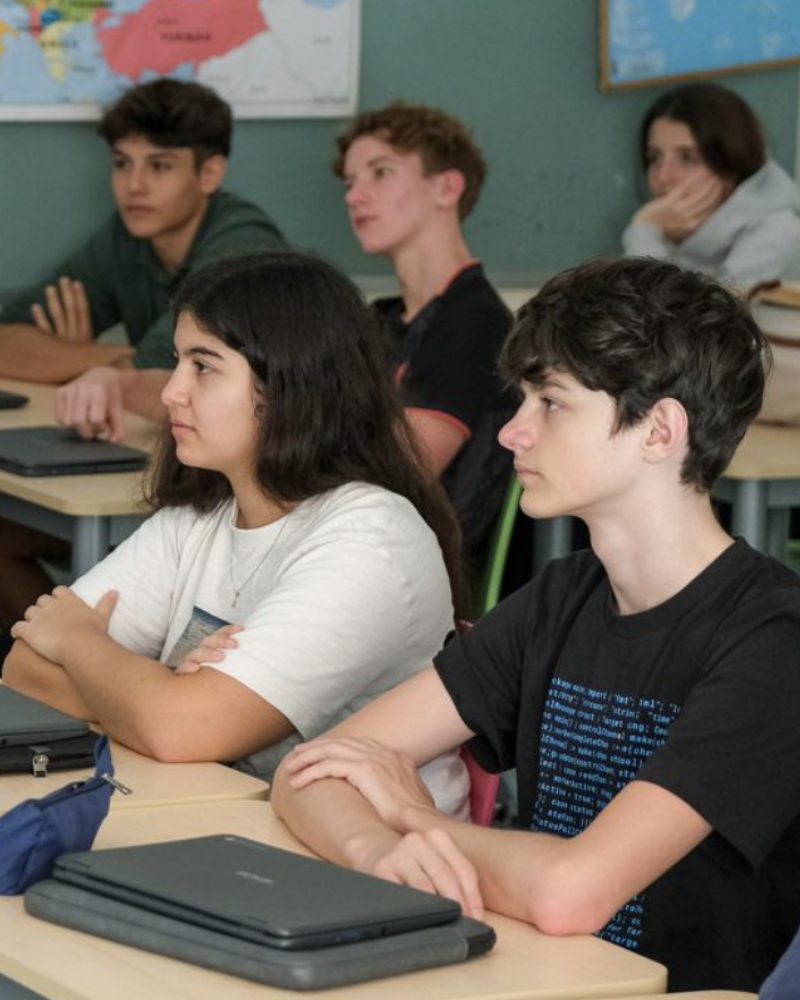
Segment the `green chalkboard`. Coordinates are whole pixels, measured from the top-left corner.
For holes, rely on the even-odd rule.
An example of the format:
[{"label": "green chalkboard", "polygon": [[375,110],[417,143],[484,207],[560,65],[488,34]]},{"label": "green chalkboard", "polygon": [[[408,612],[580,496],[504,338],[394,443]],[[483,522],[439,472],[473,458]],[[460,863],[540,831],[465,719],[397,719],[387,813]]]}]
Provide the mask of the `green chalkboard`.
[{"label": "green chalkboard", "polygon": [[800,4],[795,0],[770,0],[766,2],[751,0],[601,0],[601,86],[608,88],[639,86],[661,82],[668,79],[707,76],[742,69],[761,68],[800,61]]}]

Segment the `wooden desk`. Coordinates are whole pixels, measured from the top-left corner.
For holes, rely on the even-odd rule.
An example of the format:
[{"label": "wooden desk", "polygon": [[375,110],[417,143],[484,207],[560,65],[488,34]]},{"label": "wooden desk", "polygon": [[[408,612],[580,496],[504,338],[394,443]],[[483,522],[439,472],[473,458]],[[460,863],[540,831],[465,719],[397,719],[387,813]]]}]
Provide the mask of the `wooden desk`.
[{"label": "wooden desk", "polygon": [[[697,991],[652,995],[654,994],[637,997],[625,997],[625,1000],[757,1000],[757,994],[736,991],[722,990],[705,990]],[[613,998],[613,1000],[622,1000],[622,998]]]},{"label": "wooden desk", "polygon": [[[647,993],[666,989],[666,973],[662,966],[592,937],[548,938],[527,925],[498,915],[490,918],[498,933],[498,943],[491,954],[469,963],[328,991],[315,991],[312,996],[325,1000],[497,1000],[543,1000]],[[0,972],[55,1000],[245,1000],[276,1000],[300,994],[273,989],[109,942],[40,921],[24,914],[21,898],[0,898]],[[97,847],[111,847],[221,833],[233,833],[294,850],[304,850],[264,802],[236,802],[133,810],[111,813],[100,831]]]},{"label": "wooden desk", "polygon": [[[109,551],[112,520],[122,516],[141,515],[144,511],[141,501],[141,472],[49,477],[26,477],[0,470],[0,516],[72,542],[72,573],[77,577],[97,563]],[[16,427],[54,424],[55,387],[0,378],[0,388],[23,393],[31,400],[26,406],[13,410],[0,410],[0,429]],[[147,451],[151,450],[158,432],[157,424],[126,413],[126,443]]]},{"label": "wooden desk", "polygon": [[732,532],[745,538],[753,547],[782,559],[785,555],[788,509],[793,506],[800,506],[800,428],[767,424],[754,424],[748,431],[736,452],[730,465],[714,489],[714,496],[732,503]]},{"label": "wooden desk", "polygon": [[[111,800],[112,811],[128,814],[132,810],[148,807],[251,799],[266,800],[269,787],[264,781],[223,765],[212,763],[164,764],[143,756],[128,748],[114,743],[112,753],[117,779],[132,790],[129,796],[116,791]],[[0,815],[26,798],[39,798],[60,787],[93,774],[93,768],[55,772],[44,778],[35,778],[31,775],[0,774]]]}]

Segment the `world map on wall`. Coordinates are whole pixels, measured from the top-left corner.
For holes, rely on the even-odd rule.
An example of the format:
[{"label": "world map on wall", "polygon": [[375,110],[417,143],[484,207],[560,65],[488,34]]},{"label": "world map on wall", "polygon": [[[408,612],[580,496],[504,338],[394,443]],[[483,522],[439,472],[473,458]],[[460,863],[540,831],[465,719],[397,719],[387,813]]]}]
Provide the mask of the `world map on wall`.
[{"label": "world map on wall", "polygon": [[360,0],[0,0],[0,119],[92,119],[131,86],[163,75],[196,80],[212,87],[232,104],[237,117],[347,116],[355,109],[358,76]]}]

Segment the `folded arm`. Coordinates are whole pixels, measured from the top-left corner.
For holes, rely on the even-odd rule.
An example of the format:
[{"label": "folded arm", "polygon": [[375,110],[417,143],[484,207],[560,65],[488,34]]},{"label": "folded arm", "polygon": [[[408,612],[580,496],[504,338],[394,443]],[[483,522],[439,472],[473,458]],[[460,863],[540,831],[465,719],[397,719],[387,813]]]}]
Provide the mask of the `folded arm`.
[{"label": "folded arm", "polygon": [[0,376],[51,384],[59,384],[75,378],[93,366],[117,364],[132,355],[132,349],[126,345],[118,345],[63,339],[45,331],[32,324],[13,323],[0,325]]},{"label": "folded arm", "polygon": [[80,695],[66,671],[58,664],[41,656],[22,640],[16,640],[3,665],[3,684],[31,697],[48,704],[78,718],[88,721],[96,721],[96,717]]},{"label": "folded arm", "polygon": [[[277,772],[273,794],[274,807],[299,837],[324,856],[379,875],[387,866],[398,881],[395,860],[401,852],[408,883],[425,889],[431,866],[422,877],[407,858],[431,846],[430,836],[446,837],[445,863],[451,855],[465,859],[477,876],[480,895],[489,908],[530,922],[550,934],[585,933],[599,930],[616,911],[706,837],[711,826],[684,801],[655,785],[637,781],[626,787],[583,833],[571,840],[528,832],[481,828],[456,821],[436,811],[412,779],[413,768],[473,735],[466,729],[437,674],[430,670],[384,696],[321,739],[294,749]],[[435,890],[448,895],[445,884],[434,881]],[[461,901],[468,897],[466,885],[461,883]]]},{"label": "folded arm", "polygon": [[[108,594],[92,609],[66,588],[56,588],[53,595],[44,595],[11,632],[34,649],[53,668],[49,683],[42,667],[36,680],[39,698],[64,708],[65,687],[59,685],[57,667],[64,671],[89,715],[117,740],[142,753],[163,761],[234,760],[286,738],[294,729],[288,719],[243,684],[207,666],[189,675],[178,675],[161,662],[133,653],[108,636],[107,627],[114,603]],[[25,681],[19,678],[28,663],[21,661],[12,673],[14,685],[25,691]]]}]

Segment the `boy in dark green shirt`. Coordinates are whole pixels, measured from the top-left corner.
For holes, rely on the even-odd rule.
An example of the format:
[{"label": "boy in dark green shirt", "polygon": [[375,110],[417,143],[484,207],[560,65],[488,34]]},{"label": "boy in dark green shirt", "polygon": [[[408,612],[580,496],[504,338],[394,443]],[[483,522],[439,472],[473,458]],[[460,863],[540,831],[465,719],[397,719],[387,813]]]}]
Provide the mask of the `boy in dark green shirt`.
[{"label": "boy in dark green shirt", "polygon": [[[61,385],[57,395],[57,419],[87,437],[103,436],[118,441],[124,437],[124,409],[157,419],[166,415],[159,396],[173,368],[173,321],[169,305],[172,293],[187,273],[220,258],[284,245],[280,232],[258,207],[220,190],[227,166],[232,130],[231,109],[212,90],[195,83],[161,79],[131,89],[103,116],[98,130],[113,151],[112,186],[118,211],[40,287],[26,291],[5,306],[0,317],[0,375]],[[65,545],[39,532],[0,520],[0,626],[9,626],[23,609],[52,586],[37,558],[61,554]],[[130,344],[97,343],[95,336],[118,323],[124,324]]]},{"label": "boy in dark green shirt", "polygon": [[[58,419],[88,435],[102,432],[122,438],[122,405],[149,416],[160,416],[159,392],[173,363],[170,295],[184,275],[216,259],[283,244],[281,233],[258,207],[220,190],[230,150],[232,124],[230,108],[212,91],[198,84],[162,79],[132,89],[103,116],[98,131],[113,151],[112,185],[118,211],[39,288],[29,289],[4,307],[0,320],[0,375],[66,385],[59,393]],[[96,343],[94,337],[117,323],[124,324],[131,346]]]}]

